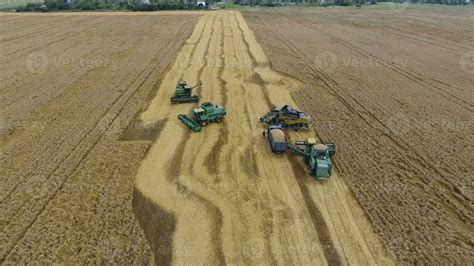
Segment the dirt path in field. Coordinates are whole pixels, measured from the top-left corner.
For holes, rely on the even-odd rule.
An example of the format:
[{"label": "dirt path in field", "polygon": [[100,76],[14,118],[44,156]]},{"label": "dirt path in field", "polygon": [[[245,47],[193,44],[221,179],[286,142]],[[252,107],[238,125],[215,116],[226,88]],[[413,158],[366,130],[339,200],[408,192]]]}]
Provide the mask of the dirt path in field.
[{"label": "dirt path in field", "polygon": [[[306,175],[306,167],[300,158],[293,155],[276,155],[271,152],[267,142],[261,135],[263,129],[257,119],[274,105],[290,104],[296,105],[290,95],[291,91],[303,87],[299,81],[273,71],[266,56],[239,12],[208,12],[201,17],[193,33],[182,49],[173,67],[167,74],[150,106],[140,117],[144,126],[161,125],[159,135],[150,148],[136,176],[135,211],[151,245],[157,262],[190,263],[256,263],[341,264],[346,263],[369,264],[384,264],[392,262],[360,208],[350,194],[342,178],[335,173],[330,181],[321,183]],[[192,133],[176,119],[176,113],[190,113],[195,104],[170,105],[169,99],[173,94],[176,81],[182,78],[193,84],[202,81],[203,87],[197,91],[202,95],[202,100],[225,106],[228,114],[223,124],[210,124],[201,133]],[[314,136],[313,131],[289,133],[291,141]]]}]

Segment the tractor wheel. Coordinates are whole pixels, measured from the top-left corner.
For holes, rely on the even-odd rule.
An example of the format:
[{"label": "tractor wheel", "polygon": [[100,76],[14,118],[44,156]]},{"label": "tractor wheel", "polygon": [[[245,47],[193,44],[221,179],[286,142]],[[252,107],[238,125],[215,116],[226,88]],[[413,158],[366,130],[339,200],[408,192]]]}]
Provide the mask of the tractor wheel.
[{"label": "tractor wheel", "polygon": [[203,127],[204,127],[209,123],[207,121],[203,121],[199,124]]}]

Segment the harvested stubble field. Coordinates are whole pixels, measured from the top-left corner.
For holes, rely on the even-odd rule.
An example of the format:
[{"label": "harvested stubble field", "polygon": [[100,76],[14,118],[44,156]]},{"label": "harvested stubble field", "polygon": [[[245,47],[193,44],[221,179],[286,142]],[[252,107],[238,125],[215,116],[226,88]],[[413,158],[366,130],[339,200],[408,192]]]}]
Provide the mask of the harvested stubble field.
[{"label": "harvested stubble field", "polygon": [[[9,263],[35,262],[169,264],[393,264],[393,257],[402,262],[449,262],[462,264],[473,260],[472,209],[472,101],[472,69],[460,68],[459,57],[473,49],[472,12],[460,10],[399,10],[303,9],[292,8],[243,11],[193,12],[124,13],[18,14],[0,15],[0,146],[1,227],[0,262]],[[257,119],[273,106],[289,104],[312,114],[317,135],[320,139],[337,143],[336,168],[329,182],[318,182],[306,174],[306,167],[299,156],[272,154]],[[169,100],[179,79],[204,85],[196,91],[206,101],[225,106],[228,115],[222,123],[209,125],[201,133],[192,133],[176,120],[176,113],[190,113],[194,104],[170,105]],[[291,141],[315,136],[315,131],[287,132]]]},{"label": "harvested stubble field", "polygon": [[418,8],[402,10],[330,9],[302,9],[293,8],[243,12],[244,17],[276,70],[296,77],[305,82],[305,88],[291,94],[299,106],[314,116],[317,132],[321,139],[338,143],[337,171],[347,180],[348,185],[386,245],[398,260],[405,263],[415,262],[468,264],[474,260],[473,210],[474,98],[474,13],[474,9],[446,9]]},{"label": "harvested stubble field", "polygon": [[[189,263],[345,263],[393,263],[342,179],[334,172],[334,182],[318,183],[305,174],[305,165],[295,156],[274,156],[262,136],[258,117],[268,111],[272,105],[294,104],[289,92],[303,86],[299,81],[273,71],[268,60],[239,12],[210,12],[197,18],[193,15],[135,16],[106,14],[62,15],[2,15],[2,127],[1,144],[2,230],[1,261],[9,263],[30,262],[99,262],[180,264]],[[211,125],[199,134],[192,134],[176,120],[176,113],[188,113],[193,105],[169,105],[176,79],[206,84],[198,91],[208,100],[226,106],[228,116],[221,126]],[[187,36],[189,36],[166,75],[160,76],[163,70]],[[293,140],[314,135],[309,131],[290,135]],[[132,206],[141,227],[133,217]],[[138,171],[139,161],[147,154]],[[135,175],[135,188],[131,183]]]},{"label": "harvested stubble field", "polygon": [[155,90],[161,76],[193,29],[198,15],[138,15],[130,16],[93,13],[80,13],[73,16],[41,14],[13,15],[6,14],[0,15],[0,145],[1,231],[0,262],[13,263],[31,262],[108,263],[132,264],[153,261],[153,254],[132,211],[133,178],[150,140],[118,141],[122,133],[143,105],[151,91]]}]

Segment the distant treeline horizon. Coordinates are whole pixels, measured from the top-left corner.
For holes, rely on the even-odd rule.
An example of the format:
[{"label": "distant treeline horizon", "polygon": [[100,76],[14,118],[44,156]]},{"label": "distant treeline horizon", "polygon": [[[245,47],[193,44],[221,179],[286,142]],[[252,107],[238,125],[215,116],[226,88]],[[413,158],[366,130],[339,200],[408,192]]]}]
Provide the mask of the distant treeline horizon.
[{"label": "distant treeline horizon", "polygon": [[[42,3],[30,3],[23,7],[16,8],[16,12],[37,12],[91,10],[120,10],[143,11],[174,10],[184,10],[201,9],[204,7],[198,5],[196,0],[131,0],[46,0]],[[417,4],[434,4],[461,5],[472,4],[472,0],[396,0],[392,1],[382,0],[237,0],[225,2],[209,1],[205,1],[208,6],[216,4],[222,8],[226,8],[242,6],[260,6],[275,7],[289,5],[345,6],[359,5],[375,5],[378,3],[385,3],[389,2],[397,4],[404,4],[408,3]]]}]

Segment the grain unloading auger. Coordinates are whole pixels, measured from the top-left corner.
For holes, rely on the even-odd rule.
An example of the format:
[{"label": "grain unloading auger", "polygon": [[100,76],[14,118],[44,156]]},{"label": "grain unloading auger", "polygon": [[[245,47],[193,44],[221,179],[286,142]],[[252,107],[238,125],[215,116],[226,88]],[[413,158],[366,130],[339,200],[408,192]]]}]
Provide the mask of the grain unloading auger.
[{"label": "grain unloading auger", "polygon": [[225,108],[211,103],[209,102],[205,102],[199,107],[194,109],[192,113],[192,118],[184,114],[178,114],[177,117],[183,124],[195,132],[199,132],[205,126],[209,123],[215,122],[219,123],[226,115]]},{"label": "grain unloading auger", "polygon": [[190,87],[188,86],[186,81],[178,81],[178,82],[175,89],[175,96],[171,97],[170,99],[172,103],[181,103],[198,102],[199,100],[199,96],[195,95],[191,95],[193,89],[202,85],[203,84],[199,83],[197,85]]},{"label": "grain unloading auger", "polygon": [[331,158],[335,153],[336,149],[336,145],[332,143],[323,144],[321,143],[317,144],[314,138],[310,138],[308,140],[302,141],[296,141],[294,145],[289,144],[288,147],[290,149],[297,155],[303,156],[305,162],[309,167],[309,174],[313,176],[318,180],[325,180],[329,179],[332,173],[332,162]]}]

